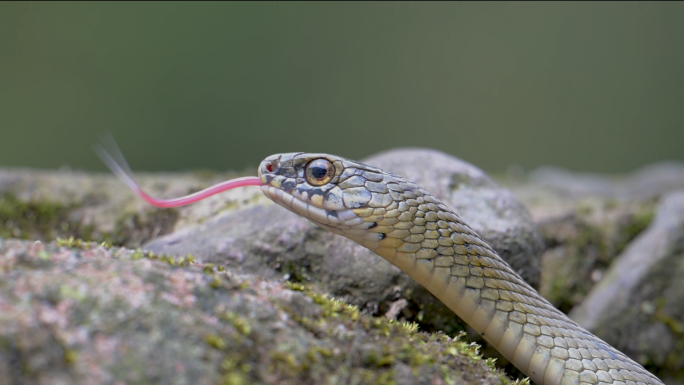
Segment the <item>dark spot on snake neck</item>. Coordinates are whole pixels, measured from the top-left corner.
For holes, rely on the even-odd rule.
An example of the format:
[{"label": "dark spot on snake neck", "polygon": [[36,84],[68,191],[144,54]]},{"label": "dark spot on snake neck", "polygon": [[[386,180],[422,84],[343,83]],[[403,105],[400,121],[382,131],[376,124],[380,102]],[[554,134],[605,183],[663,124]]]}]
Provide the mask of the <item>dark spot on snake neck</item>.
[{"label": "dark spot on snake neck", "polygon": [[372,222],[368,227],[367,229],[371,229],[375,227],[377,227],[377,222]]},{"label": "dark spot on snake neck", "polygon": [[326,214],[336,218],[338,218],[338,215],[337,211],[330,210],[326,210]]},{"label": "dark spot on snake neck", "polygon": [[386,234],[384,233],[379,233],[379,240],[382,240],[386,238]]}]

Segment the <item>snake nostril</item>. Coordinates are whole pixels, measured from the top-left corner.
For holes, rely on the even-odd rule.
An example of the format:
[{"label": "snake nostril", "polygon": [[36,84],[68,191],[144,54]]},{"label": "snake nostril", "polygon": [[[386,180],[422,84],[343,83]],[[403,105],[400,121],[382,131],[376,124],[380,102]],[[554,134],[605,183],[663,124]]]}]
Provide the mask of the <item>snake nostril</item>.
[{"label": "snake nostril", "polygon": [[272,162],[268,162],[265,167],[267,171],[271,173],[276,172],[279,168],[279,162],[277,161],[270,161]]}]

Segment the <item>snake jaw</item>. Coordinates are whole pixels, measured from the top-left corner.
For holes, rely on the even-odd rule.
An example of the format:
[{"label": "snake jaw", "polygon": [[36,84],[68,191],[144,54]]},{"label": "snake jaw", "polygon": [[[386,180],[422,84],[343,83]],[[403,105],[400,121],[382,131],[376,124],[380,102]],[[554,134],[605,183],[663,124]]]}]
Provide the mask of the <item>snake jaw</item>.
[{"label": "snake jaw", "polygon": [[327,210],[319,207],[301,198],[270,185],[263,185],[261,188],[262,192],[271,200],[298,215],[305,217],[315,223],[330,226],[350,227],[359,225],[365,221],[354,212],[355,211],[350,209],[338,210]]},{"label": "snake jaw", "polygon": [[336,234],[348,236],[347,232],[353,227],[363,223],[363,219],[357,216],[353,210],[326,210],[318,207],[282,190],[270,185],[265,185],[260,187],[264,195],[279,205],[294,213],[327,230]]}]

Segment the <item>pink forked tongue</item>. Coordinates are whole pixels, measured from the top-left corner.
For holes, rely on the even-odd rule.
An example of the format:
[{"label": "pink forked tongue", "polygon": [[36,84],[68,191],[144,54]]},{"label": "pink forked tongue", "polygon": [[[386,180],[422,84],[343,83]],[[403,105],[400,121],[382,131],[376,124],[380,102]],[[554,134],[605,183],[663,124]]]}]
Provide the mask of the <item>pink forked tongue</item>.
[{"label": "pink forked tongue", "polygon": [[110,135],[102,139],[104,145],[110,148],[108,152],[103,146],[96,146],[95,150],[100,157],[116,176],[128,185],[131,189],[148,202],[157,207],[166,208],[177,207],[186,205],[197,202],[211,196],[234,188],[246,186],[259,186],[264,185],[258,177],[243,177],[225,181],[195,193],[182,197],[171,199],[159,199],[152,197],[143,191],[134,178],[132,173],[114,140]]},{"label": "pink forked tongue", "polygon": [[258,177],[243,177],[225,181],[195,193],[181,197],[167,200],[154,198],[145,193],[136,183],[133,189],[136,193],[148,202],[158,207],[165,208],[177,207],[186,205],[197,202],[211,196],[234,188],[246,186],[259,186],[264,185]]}]

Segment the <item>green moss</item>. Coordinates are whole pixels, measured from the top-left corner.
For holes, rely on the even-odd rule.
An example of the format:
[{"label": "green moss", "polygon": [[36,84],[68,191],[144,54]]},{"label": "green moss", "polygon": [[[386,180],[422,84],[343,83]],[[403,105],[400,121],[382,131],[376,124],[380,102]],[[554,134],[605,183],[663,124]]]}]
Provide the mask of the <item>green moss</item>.
[{"label": "green moss", "polygon": [[139,248],[138,248],[135,253],[132,254],[131,257],[132,260],[138,260],[143,258],[144,256],[142,250]]},{"label": "green moss", "polygon": [[292,290],[297,291],[304,291],[306,288],[306,286],[302,284],[298,283],[295,283],[288,281],[287,280],[286,285],[287,287]]},{"label": "green moss", "polygon": [[654,317],[659,321],[666,325],[671,331],[674,334],[681,339],[684,338],[684,323],[681,322],[674,317],[668,314],[665,310],[667,302],[666,298],[660,298],[656,305],[656,310],[654,313]]},{"label": "green moss", "polygon": [[223,286],[223,283],[219,277],[215,276],[214,277],[210,283],[209,282],[209,286],[213,288],[213,289],[217,289]]},{"label": "green moss", "polygon": [[[344,382],[382,384],[395,384],[397,365],[407,365],[418,378],[439,369],[447,383],[456,383],[465,370],[481,377],[482,370],[489,371],[504,384],[513,383],[504,373],[494,368],[494,360],[484,360],[479,351],[479,345],[462,341],[463,333],[453,338],[443,334],[429,334],[419,331],[416,323],[399,322],[382,317],[375,318],[362,314],[357,307],[298,283],[286,283],[287,287],[294,291],[293,295],[305,295],[317,306],[303,314],[300,308],[288,308],[289,301],[280,304],[281,309],[287,312],[290,320],[299,324],[303,330],[312,332],[318,338],[309,346],[294,346],[288,341],[280,341],[268,353],[266,368],[270,374],[287,382],[302,381],[306,383],[324,378],[331,383],[340,382],[335,379],[340,375],[344,375]],[[206,336],[204,341],[216,351],[223,355],[221,369],[223,373],[221,383],[230,384],[250,383],[255,379],[249,351],[230,350],[228,346],[251,346],[259,340],[261,334],[255,332],[250,320],[235,312],[217,313],[218,318],[228,329]],[[208,275],[225,282],[227,274],[217,274],[215,266],[205,266]],[[239,288],[239,284],[228,285],[222,284],[223,288]],[[349,371],[340,372],[340,367],[347,367]],[[459,362],[458,369],[454,369],[454,362]]]},{"label": "green moss", "polygon": [[240,317],[235,317],[237,318],[233,319],[233,324],[238,331],[242,334],[248,337],[251,333],[251,327],[248,320],[244,318]]},{"label": "green moss", "polygon": [[654,217],[654,203],[646,203],[638,206],[622,207],[610,202],[601,209],[595,209],[588,205],[580,206],[577,210],[576,217],[565,219],[562,225],[548,226],[553,232],[547,230],[545,242],[558,250],[549,260],[552,264],[544,267],[547,269],[543,278],[542,294],[563,312],[568,312],[587,295],[600,276],[631,241],[649,226]]},{"label": "green moss", "polygon": [[528,378],[523,378],[521,379],[516,379],[515,381],[511,382],[504,382],[505,385],[509,384],[512,385],[530,385],[530,379]]},{"label": "green moss", "polygon": [[290,280],[294,282],[311,282],[311,273],[309,264],[301,261],[283,261],[280,265],[276,270],[282,273],[290,276]]},{"label": "green moss", "polygon": [[68,298],[73,299],[79,302],[80,302],[87,298],[87,296],[82,292],[72,287],[64,285],[62,285],[61,287],[60,285],[59,293],[60,297],[64,299]]},{"label": "green moss", "polygon": [[57,237],[56,242],[59,247],[76,248],[83,248],[86,243],[81,239],[76,239],[72,236],[66,239],[62,238],[58,238]]},{"label": "green moss", "polygon": [[101,232],[92,224],[84,224],[77,220],[70,219],[70,214],[76,209],[80,208],[81,204],[64,204],[47,200],[35,200],[25,201],[8,192],[0,196],[0,237],[49,241],[59,238],[67,239],[71,237],[88,241],[104,242],[108,245],[115,245],[136,248],[151,238],[171,232],[178,218],[178,210],[170,209],[150,209],[142,213],[134,212],[124,213],[116,220],[113,232]]},{"label": "green moss", "polygon": [[619,251],[621,251],[637,236],[651,224],[655,216],[655,211],[654,207],[649,207],[631,216],[630,220],[620,228],[621,236],[618,247]]},{"label": "green moss", "polygon": [[227,344],[225,340],[219,336],[215,334],[210,334],[205,337],[205,342],[212,347],[219,350],[222,350],[226,348]]},{"label": "green moss", "polygon": [[65,362],[66,360],[67,364],[72,365],[76,363],[78,361],[79,355],[78,351],[74,350],[66,350],[64,354]]},{"label": "green moss", "polygon": [[226,385],[245,385],[250,383],[249,379],[243,373],[237,372],[232,372],[225,375],[222,380],[222,383]]},{"label": "green moss", "polygon": [[[360,314],[358,307],[350,305],[298,283],[288,283],[287,287],[305,294],[321,307],[321,312],[318,318],[300,316],[295,312],[291,312],[292,318],[305,328],[320,336],[335,335],[339,339],[346,337],[335,332],[342,324],[346,330],[364,329],[371,337],[376,347],[364,353],[359,352],[362,365],[369,372],[359,371],[367,383],[394,383],[395,374],[393,369],[398,362],[409,365],[417,376],[419,371],[426,366],[443,365],[439,362],[450,362],[449,357],[464,357],[475,366],[480,362],[493,371],[495,359],[483,360],[479,350],[479,345],[463,341],[464,332],[453,338],[443,334],[427,334],[418,330],[418,323],[399,322],[382,317],[374,318]],[[320,370],[328,365],[335,366],[337,362],[346,358],[332,352],[329,348],[315,346],[309,348],[304,358],[297,361],[301,369]],[[451,377],[453,368],[443,364],[446,383],[457,383]],[[502,382],[508,384],[512,381],[502,372],[498,372]],[[294,363],[290,361],[291,356],[278,354],[278,360]]]},{"label": "green moss", "polygon": [[178,211],[174,209],[162,209],[152,208],[141,213],[137,212],[128,212],[121,215],[116,221],[114,229],[111,233],[97,233],[97,236],[90,235],[88,238],[96,241],[105,241],[114,245],[123,246],[130,248],[137,248],[146,241],[158,236],[170,233],[178,219]]},{"label": "green moss", "polygon": [[44,201],[22,201],[11,193],[5,193],[0,198],[0,237],[7,238],[16,238],[48,241],[77,230],[78,225],[68,221],[67,215],[76,205],[68,206],[56,202]]},{"label": "green moss", "polygon": [[[302,381],[306,383],[340,375],[339,380],[352,378],[357,383],[393,384],[398,375],[397,366],[407,366],[418,377],[441,372],[444,367],[444,383],[456,383],[464,370],[478,376],[487,371],[507,384],[511,381],[501,372],[492,369],[493,361],[481,358],[478,345],[464,342],[461,334],[453,338],[443,334],[429,334],[419,331],[419,324],[390,320],[384,317],[374,318],[360,313],[359,308],[299,283],[285,284],[300,301],[275,303],[288,314],[287,323],[293,326],[293,331],[312,332],[317,338],[310,346],[302,347],[282,340],[267,353],[266,359],[254,350],[254,346],[262,346],[259,323],[238,312],[215,311],[220,327],[199,335],[207,348],[208,354],[218,358],[221,384],[253,384],[259,376],[252,368],[265,366],[275,377],[291,382]],[[211,296],[223,296],[226,290],[249,290],[249,281],[244,281],[212,264],[193,267],[204,272],[204,281],[207,287],[213,287],[216,291],[204,291]],[[134,261],[146,258],[165,262],[177,268],[185,268],[195,259],[188,256],[180,258],[138,250],[116,254],[120,258]],[[98,245],[73,238],[59,240],[61,246],[86,249]],[[61,297],[77,298],[80,294],[69,287],[62,287],[58,292]],[[299,308],[287,308],[291,304],[300,303],[306,299],[305,313]],[[454,370],[454,362],[459,362],[458,369]]]},{"label": "green moss", "polygon": [[[151,251],[144,251],[140,248],[138,248],[130,255],[130,259],[135,261],[145,258],[152,260],[156,260],[164,262],[171,266],[189,266],[196,263],[195,257],[189,254],[187,257],[177,257],[165,254],[160,254],[158,255]],[[90,242],[75,238],[72,236],[68,238],[57,238],[55,241],[58,246],[62,247],[83,249],[84,250],[99,246],[110,250],[113,246],[107,242],[103,242],[99,244],[94,242]],[[204,271],[207,273],[214,273],[214,264],[206,264]],[[45,253],[41,253],[39,256],[43,259],[50,258],[49,254]],[[210,283],[210,285],[214,285],[218,288],[223,284],[218,280],[214,283]],[[225,267],[224,269],[218,269],[218,271],[225,271]]]}]

